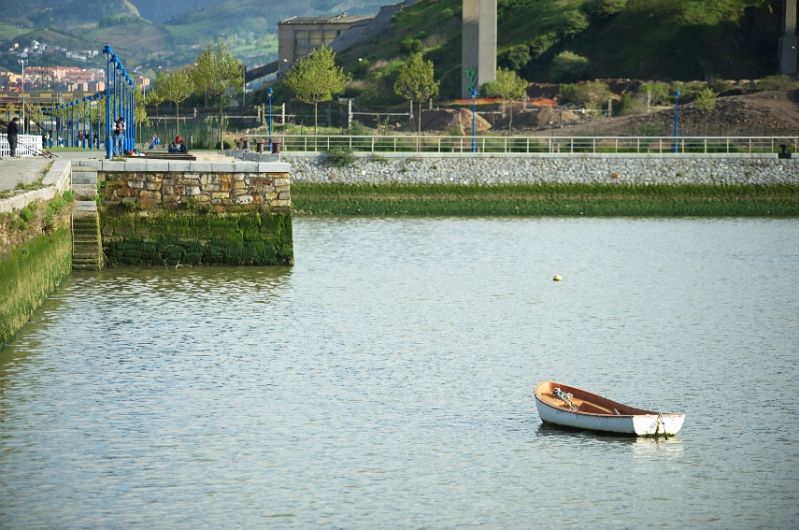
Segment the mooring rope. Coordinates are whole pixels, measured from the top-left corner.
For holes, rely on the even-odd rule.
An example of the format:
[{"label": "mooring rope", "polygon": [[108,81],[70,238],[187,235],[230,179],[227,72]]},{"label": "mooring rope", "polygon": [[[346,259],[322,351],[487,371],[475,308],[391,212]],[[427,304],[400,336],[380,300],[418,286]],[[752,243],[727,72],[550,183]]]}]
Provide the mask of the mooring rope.
[{"label": "mooring rope", "polygon": [[667,436],[666,430],[665,421],[664,421],[661,413],[657,414],[656,424],[656,428],[654,436],[657,438],[659,435],[661,424],[663,427],[663,436]]},{"label": "mooring rope", "polygon": [[572,403],[573,394],[564,392],[557,386],[553,391],[554,395],[568,405],[571,411],[576,411],[577,407]]}]

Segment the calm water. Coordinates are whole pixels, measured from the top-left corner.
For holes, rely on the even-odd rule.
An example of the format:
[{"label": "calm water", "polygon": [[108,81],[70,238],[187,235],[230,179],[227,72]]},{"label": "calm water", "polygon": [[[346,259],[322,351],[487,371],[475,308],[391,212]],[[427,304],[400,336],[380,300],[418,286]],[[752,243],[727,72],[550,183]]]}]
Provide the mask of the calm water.
[{"label": "calm water", "polygon": [[[73,274],[0,357],[0,528],[298,528],[345,529],[700,528],[796,528],[799,516],[799,220],[402,219],[295,220],[296,264],[293,268],[116,269],[94,274]],[[642,407],[687,412],[681,435],[664,442],[558,431],[541,425],[532,398],[532,387],[543,378],[578,385]]]}]

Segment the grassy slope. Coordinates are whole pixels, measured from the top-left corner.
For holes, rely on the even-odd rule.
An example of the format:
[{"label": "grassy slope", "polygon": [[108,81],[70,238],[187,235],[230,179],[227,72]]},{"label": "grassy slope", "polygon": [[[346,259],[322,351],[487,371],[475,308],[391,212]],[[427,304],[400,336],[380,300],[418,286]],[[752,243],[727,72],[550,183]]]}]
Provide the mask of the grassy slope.
[{"label": "grassy slope", "polygon": [[[522,73],[530,81],[550,81],[552,61],[556,54],[567,49],[589,57],[590,65],[583,78],[624,77],[666,79],[699,79],[716,76],[731,78],[759,77],[773,73],[776,66],[775,49],[779,23],[778,0],[629,0],[624,10],[616,15],[601,17],[592,12],[596,2],[589,0],[499,0],[498,54],[501,58],[510,47],[522,44],[530,47],[533,58]],[[442,94],[450,97],[456,94],[460,79],[460,0],[425,0],[396,14],[389,30],[374,41],[362,44],[342,54],[340,58],[345,65],[353,65],[358,58],[368,58],[372,66],[367,75],[352,67],[357,79],[365,80],[365,93],[384,94],[383,103],[394,102],[391,87],[396,70],[407,55],[401,51],[400,44],[404,38],[421,38],[425,55],[436,64],[436,77],[442,81]],[[576,9],[586,15],[590,24],[588,28],[574,36],[564,36]],[[551,42],[551,47],[540,46],[541,40]]]}]

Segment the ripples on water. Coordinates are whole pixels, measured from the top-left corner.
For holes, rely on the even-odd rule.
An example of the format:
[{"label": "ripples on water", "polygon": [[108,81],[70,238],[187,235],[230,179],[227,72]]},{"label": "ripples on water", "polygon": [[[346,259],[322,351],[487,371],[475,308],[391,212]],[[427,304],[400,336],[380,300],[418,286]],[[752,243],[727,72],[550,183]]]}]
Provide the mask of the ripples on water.
[{"label": "ripples on water", "polygon": [[[0,357],[0,528],[487,528],[796,527],[799,523],[798,374],[799,224],[795,221],[736,220],[428,219],[299,219],[294,222],[297,264],[292,268],[114,269],[95,274],[73,274]],[[686,425],[678,437],[660,442],[558,430],[540,424],[532,399],[533,385],[549,378],[584,387],[642,407],[687,412]]]}]

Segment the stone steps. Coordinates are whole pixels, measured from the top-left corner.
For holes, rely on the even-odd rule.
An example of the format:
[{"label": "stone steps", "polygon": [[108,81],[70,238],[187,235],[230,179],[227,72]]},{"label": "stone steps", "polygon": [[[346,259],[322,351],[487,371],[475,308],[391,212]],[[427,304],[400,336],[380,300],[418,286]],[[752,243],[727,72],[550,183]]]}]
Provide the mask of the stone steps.
[{"label": "stone steps", "polygon": [[72,266],[73,270],[101,270],[103,266],[102,242],[96,201],[97,189],[97,169],[83,166],[72,166],[72,188],[76,195],[76,201],[73,208],[73,217],[72,221],[73,241]]}]

